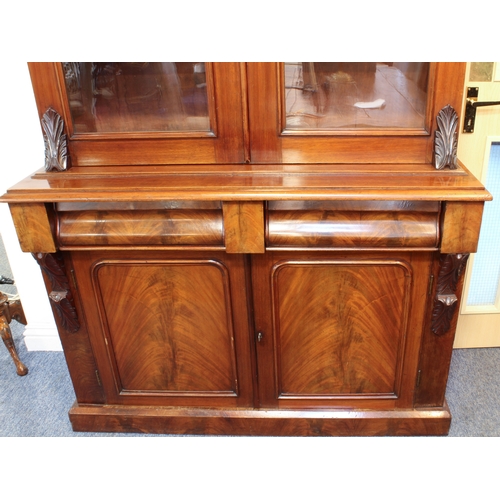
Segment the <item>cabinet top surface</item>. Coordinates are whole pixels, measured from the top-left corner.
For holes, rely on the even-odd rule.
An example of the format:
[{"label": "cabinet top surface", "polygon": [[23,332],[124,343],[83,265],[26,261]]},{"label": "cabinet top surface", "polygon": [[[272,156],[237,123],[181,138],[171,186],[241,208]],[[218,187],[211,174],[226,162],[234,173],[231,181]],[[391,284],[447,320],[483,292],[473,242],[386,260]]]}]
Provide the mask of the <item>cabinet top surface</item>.
[{"label": "cabinet top surface", "polygon": [[280,164],[260,165],[193,165],[125,167],[114,167],[94,169],[73,168],[67,172],[47,173],[41,170],[12,187],[0,200],[11,203],[74,201],[134,201],[180,199],[225,200],[291,200],[306,199],[329,200],[445,200],[486,201],[492,198],[481,183],[461,165],[455,170],[437,170],[430,164],[369,165],[365,164],[306,165]]}]

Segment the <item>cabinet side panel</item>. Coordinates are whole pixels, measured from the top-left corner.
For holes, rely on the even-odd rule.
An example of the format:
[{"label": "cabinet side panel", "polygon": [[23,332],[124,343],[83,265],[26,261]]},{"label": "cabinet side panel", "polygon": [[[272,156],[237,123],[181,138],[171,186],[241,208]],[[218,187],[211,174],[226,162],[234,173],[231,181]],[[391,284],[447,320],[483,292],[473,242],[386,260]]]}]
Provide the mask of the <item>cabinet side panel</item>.
[{"label": "cabinet side panel", "polygon": [[441,249],[441,253],[472,253],[477,251],[478,242],[481,224],[484,202],[470,202],[466,203],[446,201],[443,217]]},{"label": "cabinet side panel", "polygon": [[[65,273],[68,277],[67,283],[74,299],[73,303],[75,307],[79,325],[78,331],[70,332],[65,328],[63,320],[56,310],[54,303],[52,305],[55,320],[76,396],[77,402],[81,404],[99,404],[106,403],[88,333],[87,324],[81,304],[81,293],[85,294],[85,290],[80,290],[74,287],[77,282],[69,278],[73,271],[72,259],[68,253],[62,253],[65,265]],[[52,291],[53,287],[50,279],[44,271],[43,278],[48,292]]]},{"label": "cabinet side panel", "polygon": [[28,63],[28,65],[31,79],[39,115],[40,119],[50,106],[62,116],[64,116],[64,104],[63,104],[57,77],[57,63],[33,63]]},{"label": "cabinet side panel", "polygon": [[[415,395],[415,407],[442,407],[445,403],[445,395],[458,316],[463,286],[463,273],[458,279],[453,291],[457,301],[452,305],[454,312],[449,320],[446,331],[435,333],[435,319],[433,315],[435,308],[436,300],[429,300],[420,353],[418,383]],[[443,267],[439,260],[445,257],[437,254],[433,266],[434,285],[431,297],[437,296],[440,292],[440,279],[443,275]],[[452,275],[449,271],[445,274]]]},{"label": "cabinet side panel", "polygon": [[20,244],[23,251],[33,253],[33,252],[52,253],[56,251],[56,247],[46,206],[42,203],[23,204],[10,204],[9,206]]}]

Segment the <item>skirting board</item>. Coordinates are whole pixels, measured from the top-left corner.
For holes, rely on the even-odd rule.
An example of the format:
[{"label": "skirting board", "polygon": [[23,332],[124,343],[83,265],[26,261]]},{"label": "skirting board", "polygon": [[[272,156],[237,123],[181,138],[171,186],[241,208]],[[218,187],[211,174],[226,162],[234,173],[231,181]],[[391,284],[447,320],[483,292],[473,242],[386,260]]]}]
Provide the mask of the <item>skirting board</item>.
[{"label": "skirting board", "polygon": [[23,334],[26,347],[28,351],[63,351],[57,330],[54,328],[45,327],[40,325],[36,325],[28,324]]}]

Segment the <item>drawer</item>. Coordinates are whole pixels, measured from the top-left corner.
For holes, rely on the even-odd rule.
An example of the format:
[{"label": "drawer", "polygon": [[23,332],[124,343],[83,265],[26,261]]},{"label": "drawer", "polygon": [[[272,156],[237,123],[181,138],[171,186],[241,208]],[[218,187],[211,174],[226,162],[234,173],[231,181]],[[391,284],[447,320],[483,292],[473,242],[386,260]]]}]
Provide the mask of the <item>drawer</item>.
[{"label": "drawer", "polygon": [[359,201],[303,202],[269,202],[267,210],[266,246],[283,248],[290,247],[337,248],[437,248],[439,243],[440,202],[415,202],[393,201],[389,202]]},{"label": "drawer", "polygon": [[149,203],[133,204],[122,203],[76,204],[66,203],[57,205],[57,235],[59,243],[63,248],[100,247],[148,247],[169,246],[224,247],[224,239],[222,209],[220,204],[165,202],[167,203]]}]

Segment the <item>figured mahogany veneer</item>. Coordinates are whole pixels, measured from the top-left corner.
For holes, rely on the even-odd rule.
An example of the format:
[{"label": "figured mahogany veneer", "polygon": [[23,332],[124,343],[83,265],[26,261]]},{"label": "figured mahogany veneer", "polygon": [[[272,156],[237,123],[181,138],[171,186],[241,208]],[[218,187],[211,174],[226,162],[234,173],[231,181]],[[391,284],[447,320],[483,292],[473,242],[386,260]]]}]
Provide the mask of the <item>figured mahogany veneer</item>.
[{"label": "figured mahogany veneer", "polygon": [[[269,247],[296,247],[363,248],[394,248],[419,247],[436,248],[439,243],[439,203],[420,203],[421,212],[416,205],[410,210],[398,210],[393,203],[385,204],[381,202],[377,204],[349,202],[330,204],[320,203],[308,204],[309,209],[302,209],[295,207],[293,202],[287,204],[272,202],[269,207],[267,238]],[[280,205],[288,206],[288,209],[278,209]]]},{"label": "figured mahogany veneer", "polygon": [[[406,334],[410,287],[412,270],[405,262],[390,260],[363,260],[338,261],[331,259],[308,261],[282,261],[273,267],[272,272],[275,312],[274,325],[277,341],[281,347],[278,371],[279,381],[279,398],[294,397],[339,396],[362,397],[369,395],[396,397],[400,386],[400,360]],[[302,359],[309,359],[311,363],[303,364]],[[343,363],[343,359],[349,359],[349,363]]]},{"label": "figured mahogany veneer", "polygon": [[53,231],[47,210],[43,203],[22,203],[9,206],[19,238],[21,249],[26,252],[34,252],[34,251],[51,253],[56,251],[56,244],[54,240]]},{"label": "figured mahogany veneer", "polygon": [[[80,285],[93,292],[86,299],[86,312],[91,331],[91,340],[101,354],[97,355],[102,383],[110,402],[126,404],[156,404],[249,406],[251,379],[244,355],[249,349],[247,323],[245,316],[246,302],[242,286],[244,279],[244,268],[241,264],[241,256],[225,256],[222,252],[211,259],[201,253],[148,253],[146,257],[136,252],[74,252],[74,264]],[[237,310],[241,312],[237,318],[234,313]]]},{"label": "figured mahogany veneer", "polygon": [[63,174],[48,173],[40,171],[20,182],[6,193],[2,199],[8,202],[20,203],[24,201],[47,203],[64,202],[99,202],[190,201],[277,201],[281,200],[310,201],[444,201],[466,202],[467,207],[471,201],[483,202],[489,200],[490,196],[478,180],[474,178],[461,163],[458,170],[437,170],[430,164],[343,164],[281,165],[277,164],[255,165],[239,165],[220,164],[212,166],[187,165],[127,167],[103,167],[98,170],[75,167]]},{"label": "figured mahogany veneer", "polygon": [[[229,297],[227,272],[221,263],[206,261],[192,261],[187,265],[186,261],[146,262],[112,261],[108,260],[96,264],[93,271],[93,278],[100,293],[98,297],[102,314],[107,318],[107,335],[113,346],[114,358],[122,392],[129,392],[220,393],[234,396],[238,393],[232,322],[228,322],[228,303]],[[129,289],[135,292],[124,297],[115,293],[115,289]],[[200,335],[193,335],[196,330],[193,326],[204,325]],[[212,303],[212,307],[207,310],[202,304]],[[208,296],[212,301],[203,300]]]},{"label": "figured mahogany veneer", "polygon": [[75,405],[68,411],[74,430],[85,432],[97,428],[104,432],[162,433],[167,429],[173,434],[203,434],[237,436],[249,434],[263,436],[394,436],[437,435],[446,434],[451,422],[451,416],[447,404],[438,410],[360,411],[347,410],[303,410],[285,411],[212,409],[212,410],[181,408],[158,408],[123,406],[83,406]]},{"label": "figured mahogany veneer", "polygon": [[183,210],[138,210],[133,212],[121,210],[102,210],[100,211],[81,211],[61,213],[58,219],[58,238],[60,246],[64,248],[98,246],[136,246],[175,245],[224,246],[222,211],[208,210],[187,211]]},{"label": "figured mahogany veneer", "polygon": [[461,63],[430,63],[422,129],[287,130],[281,63],[206,63],[209,130],[102,134],[73,126],[62,64],[33,62],[30,67],[40,118],[50,106],[66,121],[70,169],[64,172],[38,171],[9,190],[1,199],[9,204],[23,252],[32,252],[41,266],[78,401],[68,413],[75,431],[250,435],[442,435],[448,432],[451,416],[444,398],[467,256],[476,250],[484,202],[492,197],[458,160],[456,170],[433,168],[433,147],[438,112],[447,105],[461,109],[465,65]]}]

